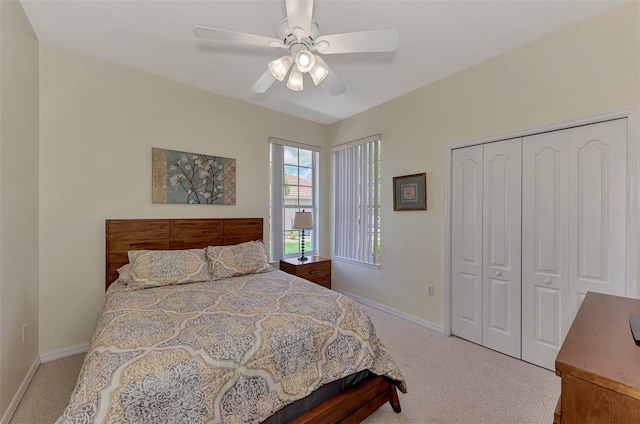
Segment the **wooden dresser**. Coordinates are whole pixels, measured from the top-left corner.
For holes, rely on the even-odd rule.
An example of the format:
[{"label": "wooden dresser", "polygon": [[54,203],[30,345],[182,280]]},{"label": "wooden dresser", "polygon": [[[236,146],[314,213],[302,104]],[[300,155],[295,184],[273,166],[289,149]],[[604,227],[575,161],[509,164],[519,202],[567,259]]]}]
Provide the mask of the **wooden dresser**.
[{"label": "wooden dresser", "polygon": [[562,378],[560,400],[554,416],[554,423],[571,424],[602,423],[620,424],[629,423],[640,423],[640,347],[635,344],[630,328],[629,314],[640,314],[640,300],[588,292],[563,343],[555,362],[556,374]]},{"label": "wooden dresser", "polygon": [[297,276],[323,286],[327,288],[331,289],[331,260],[318,256],[309,256],[307,260],[303,262],[301,262],[296,258],[280,260],[280,270]]}]

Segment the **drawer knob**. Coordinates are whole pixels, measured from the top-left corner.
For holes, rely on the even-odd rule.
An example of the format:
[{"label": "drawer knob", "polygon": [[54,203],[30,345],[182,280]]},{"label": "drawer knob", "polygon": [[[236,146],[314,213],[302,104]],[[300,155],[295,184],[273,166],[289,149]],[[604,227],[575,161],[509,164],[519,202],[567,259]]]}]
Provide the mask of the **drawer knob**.
[{"label": "drawer knob", "polygon": [[496,276],[501,276],[501,271],[497,270],[495,273]]},{"label": "drawer knob", "polygon": [[546,284],[551,284],[551,280],[550,278],[546,278],[542,281]]}]

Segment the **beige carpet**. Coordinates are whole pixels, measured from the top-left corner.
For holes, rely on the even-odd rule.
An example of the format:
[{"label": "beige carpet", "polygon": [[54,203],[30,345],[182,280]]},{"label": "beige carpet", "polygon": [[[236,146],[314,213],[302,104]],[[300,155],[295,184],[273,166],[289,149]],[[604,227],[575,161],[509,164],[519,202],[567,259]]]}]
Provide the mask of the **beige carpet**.
[{"label": "beige carpet", "polygon": [[398,364],[405,377],[409,393],[399,396],[403,412],[395,414],[389,405],[385,405],[366,420],[366,424],[389,423],[446,423],[549,424],[553,422],[553,412],[560,394],[560,379],[553,372],[482,347],[455,337],[446,337],[385,313],[368,308],[379,336]]},{"label": "beige carpet", "polygon": [[[363,422],[368,424],[423,423],[451,423],[548,424],[553,421],[553,411],[560,393],[560,379],[552,372],[512,358],[454,337],[446,337],[380,311],[369,309],[379,335],[398,364],[406,379],[409,391],[406,395],[400,394],[402,413],[395,414],[388,403]],[[76,381],[83,354],[41,365],[16,412],[11,424],[52,424],[65,408]]]},{"label": "beige carpet", "polygon": [[64,410],[69,401],[72,392],[76,384],[80,368],[85,354],[81,354],[59,360],[46,363],[40,365],[18,407],[10,424],[49,424],[54,423]]}]

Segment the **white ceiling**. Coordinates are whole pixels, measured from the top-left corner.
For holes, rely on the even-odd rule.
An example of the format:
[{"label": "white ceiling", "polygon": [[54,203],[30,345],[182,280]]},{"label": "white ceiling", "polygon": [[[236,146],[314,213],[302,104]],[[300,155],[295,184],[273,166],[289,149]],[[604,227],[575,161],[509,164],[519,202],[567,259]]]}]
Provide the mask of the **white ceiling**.
[{"label": "white ceiling", "polygon": [[453,0],[339,1],[315,0],[313,16],[323,34],[393,28],[398,29],[400,40],[397,52],[325,55],[324,59],[348,87],[344,94],[333,97],[305,76],[305,89],[301,92],[293,92],[277,80],[266,93],[258,95],[250,91],[251,86],[265,72],[268,62],[280,56],[283,50],[244,46],[198,39],[191,33],[194,26],[208,26],[275,37],[276,27],[286,14],[284,0],[232,1],[206,0],[114,0],[106,1],[84,0],[20,0],[40,42],[60,47],[170,79],[213,92],[321,123],[330,124],[365,110],[552,32],[622,4],[623,1],[546,0],[512,1]]}]

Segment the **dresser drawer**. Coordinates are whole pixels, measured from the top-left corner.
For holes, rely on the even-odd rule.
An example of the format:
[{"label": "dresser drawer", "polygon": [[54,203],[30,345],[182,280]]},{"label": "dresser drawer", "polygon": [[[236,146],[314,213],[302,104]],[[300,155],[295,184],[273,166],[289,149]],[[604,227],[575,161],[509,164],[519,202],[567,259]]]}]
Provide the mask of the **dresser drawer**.
[{"label": "dresser drawer", "polygon": [[316,263],[311,264],[298,266],[296,270],[296,275],[302,278],[309,280],[315,280],[327,278],[331,278],[331,263],[328,261],[324,262]]}]

